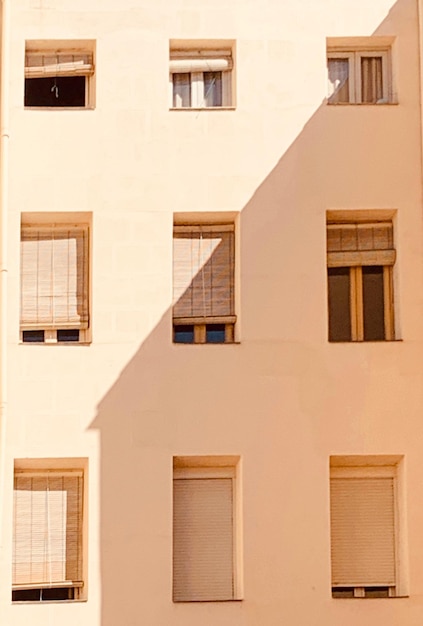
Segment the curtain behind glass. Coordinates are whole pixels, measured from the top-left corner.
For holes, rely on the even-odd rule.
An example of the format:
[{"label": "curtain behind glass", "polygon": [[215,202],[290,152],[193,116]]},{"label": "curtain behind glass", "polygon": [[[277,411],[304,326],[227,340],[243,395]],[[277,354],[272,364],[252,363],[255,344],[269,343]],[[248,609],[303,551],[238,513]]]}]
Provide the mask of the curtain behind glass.
[{"label": "curtain behind glass", "polygon": [[329,103],[347,103],[350,101],[349,96],[349,58],[333,58],[328,60],[328,69],[329,91]]},{"label": "curtain behind glass", "polygon": [[382,61],[382,57],[361,57],[361,102],[366,103],[376,103],[383,99]]}]

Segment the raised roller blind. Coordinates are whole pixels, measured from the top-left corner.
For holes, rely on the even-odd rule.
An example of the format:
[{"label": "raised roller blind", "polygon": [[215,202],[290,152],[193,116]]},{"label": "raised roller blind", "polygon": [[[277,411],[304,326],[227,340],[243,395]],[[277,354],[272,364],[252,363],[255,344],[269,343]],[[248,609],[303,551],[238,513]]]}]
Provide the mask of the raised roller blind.
[{"label": "raised roller blind", "polygon": [[39,474],[29,474],[24,472],[15,475],[14,494],[13,552],[13,587],[32,587],[53,586],[82,583],[82,500],[83,480],[82,473],[77,472],[62,474],[52,472],[45,475]]},{"label": "raised roller blind", "polygon": [[224,50],[206,51],[171,51],[169,68],[171,73],[211,72],[224,71],[232,70],[232,59],[230,50]]},{"label": "raised roller blind", "polygon": [[173,318],[229,316],[234,314],[234,230],[232,225],[222,226],[175,227],[173,245]]},{"label": "raised roller blind", "polygon": [[36,78],[56,76],[60,76],[91,75],[94,71],[93,58],[93,54],[88,52],[74,52],[76,53],[66,52],[57,53],[51,52],[27,52],[25,56],[25,78]]},{"label": "raised roller blind", "polygon": [[331,537],[332,559],[332,584],[340,586],[356,586],[395,585],[395,535],[394,490],[393,478],[388,477],[374,478],[331,478]]},{"label": "raised roller blind", "polygon": [[332,224],[327,225],[327,259],[329,267],[357,266],[370,265],[393,265],[395,261],[395,251],[393,243],[393,229],[391,221],[374,223]]},{"label": "raised roller blind", "polygon": [[21,235],[21,328],[87,328],[89,320],[88,299],[88,228],[61,225],[56,227],[23,227]]},{"label": "raised roller blind", "polygon": [[174,479],[173,526],[173,601],[207,601],[230,600],[234,598],[233,563],[233,491],[231,478],[209,478],[205,479]]}]

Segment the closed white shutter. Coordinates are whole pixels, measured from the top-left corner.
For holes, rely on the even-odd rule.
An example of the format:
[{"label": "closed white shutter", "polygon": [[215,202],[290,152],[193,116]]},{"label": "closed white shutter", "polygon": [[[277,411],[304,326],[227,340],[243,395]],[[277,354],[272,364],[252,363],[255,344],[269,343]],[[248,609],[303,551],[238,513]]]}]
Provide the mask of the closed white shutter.
[{"label": "closed white shutter", "polygon": [[23,227],[21,235],[21,327],[25,329],[38,328],[42,329],[53,328],[87,328],[89,320],[88,297],[88,228],[61,225],[57,226]]},{"label": "closed white shutter", "polygon": [[82,474],[77,472],[62,474],[54,472],[43,475],[31,474],[25,472],[15,475],[14,498],[13,548],[13,587],[34,587],[59,586],[63,584],[82,583]]},{"label": "closed white shutter", "polygon": [[395,586],[395,523],[394,500],[394,479],[390,477],[367,477],[365,478],[331,478],[331,537],[332,559],[332,586]]},{"label": "closed white shutter", "polygon": [[174,479],[173,526],[173,601],[205,601],[232,600],[234,596],[233,563],[234,548],[233,543],[233,490],[231,478],[201,478],[197,479]]},{"label": "closed white shutter", "polygon": [[87,76],[93,74],[94,70],[93,59],[93,54],[88,52],[73,53],[69,52],[53,53],[55,52],[27,52],[25,58],[25,78],[38,78],[56,76],[71,76],[80,75]]},{"label": "closed white shutter", "polygon": [[392,222],[373,223],[329,224],[327,228],[327,239],[328,267],[364,266],[369,265],[393,265],[395,261],[395,251],[393,243],[393,229]]},{"label": "closed white shutter", "polygon": [[173,269],[173,301],[174,305],[173,318],[230,316],[234,314],[234,233],[233,226],[228,226],[176,226],[174,230]]}]

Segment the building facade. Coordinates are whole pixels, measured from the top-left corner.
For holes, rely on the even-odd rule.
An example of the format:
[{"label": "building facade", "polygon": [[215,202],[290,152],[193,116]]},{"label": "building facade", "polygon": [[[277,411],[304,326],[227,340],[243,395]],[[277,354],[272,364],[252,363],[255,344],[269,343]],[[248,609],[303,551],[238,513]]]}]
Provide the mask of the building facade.
[{"label": "building facade", "polygon": [[311,626],[420,626],[423,603],[423,263],[422,157],[419,5],[417,0],[316,0],[312,2],[149,0],[3,0],[1,182],[2,258],[0,618],[2,625],[159,626],[234,626],[300,624]]}]

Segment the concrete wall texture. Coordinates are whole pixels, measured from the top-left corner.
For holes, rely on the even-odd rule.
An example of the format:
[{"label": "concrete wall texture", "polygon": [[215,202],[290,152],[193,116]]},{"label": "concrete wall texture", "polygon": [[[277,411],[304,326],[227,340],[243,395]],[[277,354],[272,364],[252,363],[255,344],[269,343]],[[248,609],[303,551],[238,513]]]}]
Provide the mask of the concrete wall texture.
[{"label": "concrete wall texture", "polygon": [[[1,626],[136,626],[281,626],[421,626],[423,610],[423,239],[419,25],[417,0],[285,0],[200,0],[13,0],[10,19],[10,142],[8,220],[8,398],[3,491],[1,496],[0,617]],[[12,602],[13,468],[16,459],[54,459],[52,466],[63,467],[74,458],[85,466],[84,535],[84,590],[80,602]],[[172,458],[210,456],[239,456],[236,534],[239,602],[172,602]],[[331,595],[331,558],[329,462],[331,456],[362,457],[363,466],[400,458],[400,530],[396,529],[398,599],[334,599]],[[66,213],[88,214],[90,225],[90,327],[87,345],[30,344],[20,341],[20,222],[45,220],[48,212],[53,223],[67,220]],[[392,214],[396,255],[393,273],[395,341],[329,343],[326,258],[327,211],[366,211]],[[178,221],[235,222],[236,343],[221,345],[179,345],[172,342],[172,230],[175,213]],[[95,64],[90,109],[52,109],[24,107],[25,42],[38,41],[40,48],[52,40],[93,42]],[[391,102],[374,105],[328,105],[327,100],[327,38],[349,39],[358,49],[367,49],[371,38],[389,48]],[[169,108],[169,47],[189,47],[193,39],[198,48],[232,49],[232,106],[206,110]]]}]

